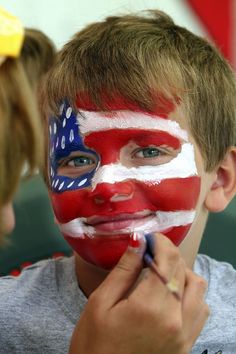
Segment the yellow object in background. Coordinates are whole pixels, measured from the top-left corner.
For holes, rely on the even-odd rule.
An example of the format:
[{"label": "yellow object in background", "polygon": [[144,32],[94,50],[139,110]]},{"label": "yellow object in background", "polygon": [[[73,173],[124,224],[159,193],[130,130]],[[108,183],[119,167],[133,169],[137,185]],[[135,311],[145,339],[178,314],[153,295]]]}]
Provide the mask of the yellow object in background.
[{"label": "yellow object in background", "polygon": [[24,36],[24,30],[21,21],[16,17],[7,12],[2,8],[0,6],[0,63],[7,57],[18,57],[20,53],[23,42]]}]

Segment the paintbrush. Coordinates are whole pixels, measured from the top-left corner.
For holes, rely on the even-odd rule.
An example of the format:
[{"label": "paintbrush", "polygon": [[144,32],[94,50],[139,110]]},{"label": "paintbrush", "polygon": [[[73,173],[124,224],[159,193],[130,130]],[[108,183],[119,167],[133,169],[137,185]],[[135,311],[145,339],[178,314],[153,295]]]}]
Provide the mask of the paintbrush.
[{"label": "paintbrush", "polygon": [[131,238],[135,241],[142,239],[144,240],[146,247],[143,257],[144,262],[157,276],[160,280],[171,292],[175,297],[177,300],[181,301],[181,298],[178,292],[178,287],[176,283],[175,283],[173,279],[170,281],[160,274],[156,264],[154,260],[154,240],[152,234],[149,233],[147,234],[142,233],[142,234],[135,232],[134,231]]}]

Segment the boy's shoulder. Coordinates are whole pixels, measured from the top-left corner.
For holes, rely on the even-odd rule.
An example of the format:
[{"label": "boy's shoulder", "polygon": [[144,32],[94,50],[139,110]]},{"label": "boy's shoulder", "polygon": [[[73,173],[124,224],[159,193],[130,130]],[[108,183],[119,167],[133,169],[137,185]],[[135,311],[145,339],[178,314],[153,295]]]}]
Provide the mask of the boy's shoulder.
[{"label": "boy's shoulder", "polygon": [[[223,261],[219,261],[208,256],[207,255],[199,254],[196,259],[195,263],[194,264],[194,271],[198,274],[205,278],[211,286],[215,285],[219,286],[218,281],[221,281],[221,284],[226,282],[226,284],[230,278],[232,283],[232,280],[236,278],[236,269],[229,263]],[[232,284],[235,289],[236,289],[236,284]]]},{"label": "boy's shoulder", "polygon": [[[230,264],[226,262],[218,261],[209,257],[205,255],[198,255],[194,265],[194,271],[205,279],[208,283],[208,290],[206,296],[208,300],[213,303],[209,304],[213,306],[216,304],[216,300],[223,301],[225,304],[226,300],[229,307],[232,303],[232,306],[236,306],[236,269]],[[224,306],[225,309],[228,306]]]},{"label": "boy's shoulder", "polygon": [[47,286],[49,282],[51,286],[53,286],[52,281],[54,279],[56,272],[56,264],[62,261],[62,258],[58,259],[49,259],[40,261],[23,269],[19,276],[4,276],[0,277],[0,294],[1,296],[6,290],[11,291],[16,291],[19,293],[22,288],[23,293],[28,287],[33,288],[34,284],[40,282],[42,287]]},{"label": "boy's shoulder", "polygon": [[19,276],[4,276],[0,278],[0,312],[11,308],[18,311],[25,311],[26,304],[30,305],[34,302],[34,298],[39,303],[43,302],[43,298],[47,297],[47,302],[50,302],[50,298],[54,297],[57,290],[57,279],[58,275],[57,267],[64,261],[61,259],[50,259],[46,260],[40,261],[24,269]]},{"label": "boy's shoulder", "polygon": [[1,305],[3,298],[10,300],[14,293],[19,299],[22,295],[24,298],[31,293],[31,296],[36,293],[39,296],[48,292],[52,294],[55,292],[60,291],[60,283],[66,280],[67,282],[68,278],[75,281],[75,270],[74,257],[61,257],[57,259],[49,259],[38,262],[34,264],[23,269],[20,275],[16,277],[14,276],[6,276],[0,277],[0,295],[1,299],[0,304]]},{"label": "boy's shoulder", "polygon": [[75,274],[74,257],[68,258],[64,257],[59,259],[42,261],[24,269],[18,277],[12,277],[8,276],[0,278],[0,353],[11,353],[14,347],[18,353],[50,353],[55,352],[60,353],[64,353],[68,351],[69,340],[73,329],[85,304],[86,299],[79,289]]},{"label": "boy's shoulder", "polygon": [[[236,270],[229,263],[221,262],[204,255],[198,255],[194,267],[194,271],[208,281],[208,289],[206,295],[206,301],[210,308],[210,316],[196,344],[196,348],[207,348],[209,353],[214,352],[214,353],[220,350],[224,353],[233,353],[232,349],[235,349],[236,343],[236,310],[235,312],[236,304]],[[201,353],[201,351],[196,351],[196,353]]]}]

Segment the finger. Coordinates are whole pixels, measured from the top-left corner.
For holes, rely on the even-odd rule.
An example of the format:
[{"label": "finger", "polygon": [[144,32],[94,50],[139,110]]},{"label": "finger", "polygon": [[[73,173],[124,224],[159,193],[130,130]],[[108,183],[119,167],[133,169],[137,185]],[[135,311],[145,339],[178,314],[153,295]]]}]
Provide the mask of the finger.
[{"label": "finger", "polygon": [[140,241],[140,244],[138,248],[129,246],[124,254],[116,266],[109,274],[107,277],[94,293],[95,297],[99,297],[100,301],[107,309],[112,307],[118,302],[125,297],[128,292],[134,285],[143,267],[143,254],[145,249],[145,245],[143,241]]},{"label": "finger", "polygon": [[189,339],[191,344],[194,344],[196,340],[196,338],[198,338],[207,320],[210,314],[210,310],[208,305],[205,303],[203,303],[201,309],[199,310],[194,323],[192,324],[190,333],[189,334]]},{"label": "finger", "polygon": [[[149,242],[149,246],[151,243],[152,250],[151,250],[154,257],[152,264],[149,263],[150,270],[147,270],[145,278],[140,282],[136,289],[137,293],[147,296],[150,302],[152,296],[154,301],[156,301],[157,292],[159,300],[164,297],[169,291],[166,285],[173,279],[180,259],[180,255],[179,251],[168,238],[161,234],[153,234],[152,238],[152,242]],[[183,278],[180,274],[181,285],[183,289],[182,279]]]},{"label": "finger", "polygon": [[179,301],[182,302],[185,287],[186,277],[186,264],[183,258],[180,258],[180,259],[177,265],[175,273],[172,278],[173,279],[170,279],[167,285],[167,287],[169,291],[170,296],[172,296]]},{"label": "finger", "polygon": [[201,277],[191,271],[192,270],[186,269],[186,285],[184,290],[183,299],[183,305],[182,309],[183,313],[183,320],[186,331],[191,330],[191,326],[195,321],[202,309],[205,305],[205,301],[204,297],[207,289],[207,284],[205,280]]},{"label": "finger", "polygon": [[181,257],[180,259],[176,267],[176,268],[175,272],[173,276],[166,285],[166,301],[168,301],[168,311],[173,314],[175,310],[181,310],[182,304],[183,295],[185,287],[186,275],[186,266],[185,262]]},{"label": "finger", "polygon": [[176,270],[176,267],[180,258],[180,254],[179,250],[167,237],[162,234],[158,233],[154,234],[153,235],[153,245],[154,259],[156,264],[159,271],[167,281],[172,278]]}]

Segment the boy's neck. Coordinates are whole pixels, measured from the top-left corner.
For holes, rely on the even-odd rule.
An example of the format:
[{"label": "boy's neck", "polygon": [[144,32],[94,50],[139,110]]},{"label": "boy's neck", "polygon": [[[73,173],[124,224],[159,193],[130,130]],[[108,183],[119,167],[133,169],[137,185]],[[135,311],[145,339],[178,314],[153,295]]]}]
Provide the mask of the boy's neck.
[{"label": "boy's neck", "polygon": [[202,238],[206,224],[209,212],[204,208],[201,212],[199,216],[196,218],[194,228],[191,229],[190,232],[183,241],[179,247],[182,256],[185,261],[187,266],[191,269],[193,269],[194,263],[197,256]]},{"label": "boy's neck", "polygon": [[[80,257],[77,255],[75,255],[75,268],[78,284],[80,288],[86,297],[89,297],[92,292],[96,290],[96,289],[105,279],[109,273],[109,271],[104,270],[86,262]],[[187,255],[187,260],[185,256],[184,258],[185,260],[187,265],[192,269],[194,263],[195,257],[197,252],[194,252],[194,258],[193,256],[192,258],[190,254]],[[141,274],[141,279],[144,274]]]},{"label": "boy's neck", "polygon": [[86,297],[90,297],[89,296],[104,280],[109,273],[109,271],[104,270],[86,262],[80,257],[76,254],[75,255],[75,269],[78,282],[80,289],[82,290]]}]

